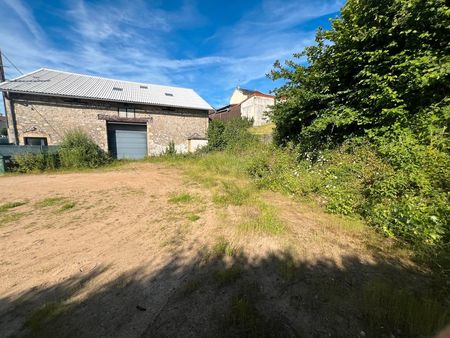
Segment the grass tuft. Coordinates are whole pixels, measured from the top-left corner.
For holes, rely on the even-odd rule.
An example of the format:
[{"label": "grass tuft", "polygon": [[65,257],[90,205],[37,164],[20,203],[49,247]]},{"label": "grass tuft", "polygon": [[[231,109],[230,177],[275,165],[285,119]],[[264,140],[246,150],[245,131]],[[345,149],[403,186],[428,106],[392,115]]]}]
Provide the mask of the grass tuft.
[{"label": "grass tuft", "polygon": [[212,250],[213,252],[213,256],[219,258],[226,256],[232,256],[235,254],[235,250],[231,244],[223,237],[220,237],[214,246]]},{"label": "grass tuft", "polygon": [[172,193],[168,200],[169,203],[175,203],[173,204],[180,203],[188,203],[192,201],[193,201],[193,196],[188,193],[177,193],[179,194],[174,193],[173,195]]},{"label": "grass tuft", "polygon": [[10,202],[0,205],[0,212],[4,212],[9,210],[10,209],[26,204],[28,202],[22,201],[16,201],[14,202]]}]

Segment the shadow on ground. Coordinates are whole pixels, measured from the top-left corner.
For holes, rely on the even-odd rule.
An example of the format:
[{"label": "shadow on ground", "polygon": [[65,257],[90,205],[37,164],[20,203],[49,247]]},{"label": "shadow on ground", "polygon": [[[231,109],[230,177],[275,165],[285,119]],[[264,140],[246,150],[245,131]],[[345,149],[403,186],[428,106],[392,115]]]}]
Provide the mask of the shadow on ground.
[{"label": "shadow on ground", "polygon": [[20,297],[0,299],[0,324],[2,335],[73,337],[89,336],[102,337],[162,337],[167,336],[190,337],[233,337],[237,336],[256,337],[353,337],[364,336],[369,337],[427,335],[432,334],[438,326],[443,326],[448,317],[430,318],[437,312],[445,313],[438,304],[417,298],[419,294],[430,288],[427,278],[415,271],[409,271],[398,262],[377,258],[373,264],[362,263],[356,256],[344,256],[339,263],[320,259],[313,263],[296,261],[287,253],[274,254],[259,260],[235,253],[214,256],[206,251],[199,253],[195,259],[186,262],[181,253],[174,253],[174,259],[155,273],[147,274],[144,267],[131,270],[119,276],[112,282],[94,290],[86,291],[90,282],[108,273],[108,266],[100,267],[50,287],[30,290]]}]

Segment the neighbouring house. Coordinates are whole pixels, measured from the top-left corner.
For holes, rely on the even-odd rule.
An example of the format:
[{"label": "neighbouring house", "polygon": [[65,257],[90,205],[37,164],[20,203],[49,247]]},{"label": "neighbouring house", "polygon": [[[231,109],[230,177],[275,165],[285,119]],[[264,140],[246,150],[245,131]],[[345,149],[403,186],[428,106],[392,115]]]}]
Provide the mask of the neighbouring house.
[{"label": "neighbouring house", "polygon": [[275,96],[262,93],[256,90],[250,90],[237,87],[231,96],[229,105],[220,108],[210,115],[210,119],[220,119],[226,121],[238,117],[244,117],[249,119],[253,119],[254,126],[258,126],[266,124],[270,122],[269,118],[266,114],[270,112],[271,108],[275,103]]},{"label": "neighbouring house", "polygon": [[177,152],[183,153],[194,150],[207,144],[208,114],[212,107],[192,89],[131,82],[78,74],[48,69],[40,69],[33,72],[0,84],[0,90],[4,92],[9,139],[11,143],[23,145],[57,145],[62,139],[66,131],[73,129],[80,128],[90,135],[100,147],[117,158],[141,158],[147,155],[157,155],[163,153],[172,141],[175,145]]}]

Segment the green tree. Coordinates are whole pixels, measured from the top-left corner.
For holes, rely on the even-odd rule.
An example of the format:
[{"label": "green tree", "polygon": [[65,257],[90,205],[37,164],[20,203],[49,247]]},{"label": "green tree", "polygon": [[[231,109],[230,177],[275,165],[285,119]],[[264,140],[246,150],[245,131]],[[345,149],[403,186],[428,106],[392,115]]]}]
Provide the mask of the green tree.
[{"label": "green tree", "polygon": [[[277,96],[283,99],[275,106],[271,118],[276,123],[275,139],[280,145],[291,141],[301,144],[304,150],[310,151],[337,145],[349,138],[357,136],[367,136],[374,139],[388,136],[394,138],[403,133],[412,134],[422,142],[441,142],[450,120],[449,98],[450,88],[450,10],[445,0],[348,0],[341,12],[341,17],[332,20],[332,29],[317,31],[316,44],[307,48],[283,65],[277,60],[270,75],[273,80],[284,79],[286,84],[275,90]],[[308,65],[301,64],[305,56]]]}]

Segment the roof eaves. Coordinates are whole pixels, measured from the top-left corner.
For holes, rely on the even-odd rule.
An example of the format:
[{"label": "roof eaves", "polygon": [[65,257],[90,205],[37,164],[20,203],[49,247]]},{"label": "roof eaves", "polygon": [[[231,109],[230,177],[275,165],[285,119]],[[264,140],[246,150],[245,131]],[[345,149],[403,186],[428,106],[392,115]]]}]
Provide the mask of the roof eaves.
[{"label": "roof eaves", "polygon": [[137,101],[123,100],[119,100],[99,98],[91,98],[83,96],[64,95],[60,94],[52,93],[44,93],[28,91],[10,90],[7,91],[16,93],[25,94],[30,94],[39,96],[54,97],[58,97],[71,98],[87,100],[96,101],[109,102],[130,103],[142,105],[158,106],[162,107],[179,108],[192,109],[208,111],[209,108],[204,107],[185,106],[154,103],[148,103]]}]

